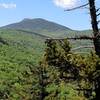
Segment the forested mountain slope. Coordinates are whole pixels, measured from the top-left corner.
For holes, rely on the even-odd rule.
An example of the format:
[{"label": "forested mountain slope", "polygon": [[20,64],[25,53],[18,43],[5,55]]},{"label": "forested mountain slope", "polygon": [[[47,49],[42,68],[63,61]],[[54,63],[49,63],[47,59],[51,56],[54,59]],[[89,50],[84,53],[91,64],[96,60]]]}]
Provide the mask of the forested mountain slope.
[{"label": "forested mountain slope", "polygon": [[[41,97],[41,79],[40,80],[41,76],[42,73],[40,65],[41,65],[40,61],[42,61],[44,53],[45,51],[46,53],[46,47],[45,42],[47,38],[60,38],[73,37],[83,35],[91,35],[91,31],[74,31],[69,28],[64,27],[57,24],[53,26],[52,25],[47,27],[46,28],[47,24],[43,29],[42,24],[39,27],[40,30],[39,31],[37,27],[34,31],[30,28],[26,24],[26,27],[28,27],[28,29],[24,27],[23,29],[22,24],[19,28],[9,27],[7,26],[0,28],[0,39],[1,39],[5,42],[0,41],[0,99],[3,100],[34,100],[39,100]],[[57,85],[52,83],[51,80],[56,81],[56,77],[58,81],[59,77],[54,75],[56,74],[57,72],[59,76],[59,72],[58,69],[57,69],[50,67],[44,75],[48,75],[46,77],[50,78],[48,82],[51,82],[51,84],[48,84],[46,88],[45,86],[46,91],[51,94],[57,92],[54,90],[60,89],[60,91],[61,91],[59,95],[62,95],[61,97],[62,99],[63,93],[66,94],[66,90],[63,91],[64,87],[68,84],[65,85],[62,82]],[[90,45],[92,44],[91,41],[85,40],[86,41],[82,40],[80,43],[80,40],[74,41],[70,41],[71,46],[72,44],[72,48],[75,48],[81,45]],[[77,92],[73,90],[72,89],[73,85],[68,85],[69,89],[67,90],[69,98],[73,96],[75,97],[77,94]],[[89,53],[89,51],[92,49],[85,49],[87,50],[82,49],[80,50],[73,51],[74,53],[77,52],[79,53],[85,51]],[[29,19],[24,19],[22,22],[25,24],[28,20],[29,23]],[[58,85],[64,85],[63,87],[63,88],[57,88]],[[71,94],[71,93],[76,93],[72,95]],[[51,27],[51,29],[47,28],[50,27]],[[49,95],[46,97],[49,98]],[[56,23],[52,23],[50,24],[54,24]],[[14,25],[13,23],[11,26]]]}]

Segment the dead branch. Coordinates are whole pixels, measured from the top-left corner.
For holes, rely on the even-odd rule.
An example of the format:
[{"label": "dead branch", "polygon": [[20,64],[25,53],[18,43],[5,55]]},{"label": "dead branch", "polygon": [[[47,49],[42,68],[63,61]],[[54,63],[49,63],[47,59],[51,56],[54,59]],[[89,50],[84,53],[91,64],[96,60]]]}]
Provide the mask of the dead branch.
[{"label": "dead branch", "polygon": [[100,13],[98,14],[96,15],[99,16],[100,14]]},{"label": "dead branch", "polygon": [[59,40],[57,41],[62,40],[67,40],[65,39],[72,40],[91,40],[95,39],[95,37],[83,36],[79,36],[81,37],[76,37],[68,38],[70,37],[64,38],[49,38],[45,40]]},{"label": "dead branch", "polygon": [[100,32],[98,32],[98,33],[95,37],[95,38],[99,38],[97,37],[100,36]]},{"label": "dead branch", "polygon": [[92,45],[90,46],[80,46],[72,49],[72,51],[84,48],[94,48],[94,46]]},{"label": "dead branch", "polygon": [[86,3],[86,4],[76,7],[69,9],[63,11],[70,11],[74,10],[85,7],[90,3]]},{"label": "dead branch", "polygon": [[88,52],[74,52],[74,54],[91,54]]},{"label": "dead branch", "polygon": [[96,11],[97,13],[100,9],[100,8],[99,7]]}]

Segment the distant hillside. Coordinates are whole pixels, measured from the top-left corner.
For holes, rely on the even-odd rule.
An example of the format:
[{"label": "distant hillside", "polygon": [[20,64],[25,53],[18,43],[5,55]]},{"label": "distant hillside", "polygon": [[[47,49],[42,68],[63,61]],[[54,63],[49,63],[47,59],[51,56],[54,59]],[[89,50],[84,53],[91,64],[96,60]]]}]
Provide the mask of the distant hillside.
[{"label": "distant hillside", "polygon": [[66,31],[73,31],[71,29],[62,25],[49,21],[48,21],[44,19],[39,18],[33,19],[28,19],[26,18],[20,22],[11,24],[9,25],[4,26],[1,28],[12,29],[18,29],[31,31],[43,34],[45,35],[46,32],[47,36],[49,34],[50,35],[51,33],[51,37],[53,33],[54,35],[54,33],[59,36],[59,34],[63,34],[62,35],[66,33],[68,32]]},{"label": "distant hillside", "polygon": [[92,32],[89,30],[80,31],[72,30],[72,29],[56,23],[54,22],[48,21],[44,19],[40,18],[30,19],[26,18],[21,21],[20,22],[11,24],[1,27],[1,29],[11,29],[16,30],[20,31],[19,30],[23,31],[27,31],[27,33],[36,34],[46,38],[50,37],[53,38],[60,38],[73,37],[81,35],[91,35]]},{"label": "distant hillside", "polygon": [[[4,33],[0,35],[2,36],[0,37],[7,38],[8,42],[9,40],[8,36],[9,38],[10,37],[11,39],[10,32],[11,32],[13,36],[12,40],[13,39],[16,40],[18,36],[22,39],[21,42],[22,41],[24,40],[23,39],[27,39],[25,40],[24,41],[27,41],[32,37],[28,38],[21,38],[23,37],[27,34],[28,36],[32,36],[34,41],[35,42],[29,43],[26,42],[25,45],[28,44],[27,46],[31,45],[35,46],[33,45],[37,45],[39,50],[40,45],[39,47],[38,44],[39,43],[41,42],[37,40],[40,40],[38,39],[42,40],[41,43],[43,46],[44,44],[45,39],[50,38],[62,38],[73,37],[82,36],[84,35],[91,36],[92,32],[91,30],[78,31],[72,30],[71,29],[61,25],[57,24],[53,22],[48,21],[43,19],[25,19],[21,21],[21,22],[8,25],[0,28],[1,33]],[[81,46],[85,46],[92,45],[92,42],[88,40],[71,40],[70,43],[73,49],[74,48]],[[78,52],[83,51],[90,51],[90,48],[85,48],[87,49],[83,50],[84,49],[74,50]],[[7,36],[3,35],[6,34]],[[17,43],[19,41],[18,39]],[[44,49],[44,46],[43,47]]]},{"label": "distant hillside", "polygon": [[53,22],[48,21],[44,19],[38,18],[34,19],[30,19],[26,18],[20,22],[8,25],[3,27],[4,28],[9,28],[13,29],[11,28],[16,29],[28,29],[29,31],[29,29],[34,31],[35,30],[40,30],[44,29],[50,31],[54,31],[52,32],[56,31],[67,30],[71,30],[71,29],[66,27]]}]

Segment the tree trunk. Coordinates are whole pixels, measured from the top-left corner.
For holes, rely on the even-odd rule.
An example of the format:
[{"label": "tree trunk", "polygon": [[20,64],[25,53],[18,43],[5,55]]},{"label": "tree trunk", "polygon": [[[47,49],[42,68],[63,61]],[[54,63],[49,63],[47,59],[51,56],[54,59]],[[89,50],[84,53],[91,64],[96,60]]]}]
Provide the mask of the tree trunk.
[{"label": "tree trunk", "polygon": [[89,0],[89,8],[90,6],[89,10],[90,8],[91,21],[93,31],[94,37],[95,37],[93,41],[94,43],[95,50],[97,55],[100,57],[100,39],[98,25],[96,12],[95,1],[96,0]]},{"label": "tree trunk", "polygon": [[[94,36],[95,37],[93,41],[94,43],[95,50],[97,55],[100,57],[100,39],[98,25],[96,12],[95,1],[96,0],[88,0],[89,2],[89,8],[90,6],[89,10],[90,8],[91,22]],[[95,90],[96,94],[96,96],[95,100],[100,100],[100,86],[98,81],[98,86]]]},{"label": "tree trunk", "polygon": [[42,74],[44,74],[42,66],[40,66],[40,71],[39,69],[40,72],[39,79],[40,91],[41,89],[40,93],[41,91],[40,95],[40,99],[38,100],[44,100],[45,94],[44,79],[44,75]]}]

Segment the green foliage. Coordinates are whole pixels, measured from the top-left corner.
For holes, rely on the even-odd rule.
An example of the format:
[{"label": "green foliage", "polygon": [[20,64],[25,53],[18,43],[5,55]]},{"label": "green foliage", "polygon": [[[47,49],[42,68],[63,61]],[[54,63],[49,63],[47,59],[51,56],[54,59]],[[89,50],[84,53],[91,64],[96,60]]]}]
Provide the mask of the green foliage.
[{"label": "green foliage", "polygon": [[[5,30],[0,30],[0,37],[5,40],[8,44],[8,45],[4,44],[0,41],[0,100],[86,100],[86,96],[89,100],[90,99],[94,98],[96,94],[95,91],[99,85],[100,69],[100,60],[93,52],[89,55],[85,56],[71,52],[71,47],[66,39],[63,41],[55,41],[50,40],[46,41],[47,45],[47,49],[46,47],[45,52],[43,59],[42,57],[44,48],[45,48],[44,41],[44,37],[41,36],[37,34],[31,33],[26,33],[29,31],[13,30],[9,30],[3,29]],[[39,66],[38,62],[41,61],[40,65]]]},{"label": "green foliage", "polygon": [[[76,89],[79,93],[78,97],[79,96],[83,96],[89,99],[91,99],[95,98],[96,94],[96,93],[95,89],[99,87],[99,80],[98,80],[100,76],[99,70],[100,64],[99,66],[100,59],[93,53],[89,54],[91,55],[83,56],[79,54],[75,54],[71,52],[70,51],[70,47],[68,41],[67,43],[67,39],[66,41],[49,40],[45,43],[47,43],[47,47],[45,55],[44,61],[48,63],[46,64],[49,66],[53,66],[58,69],[59,73],[60,71],[59,78],[62,80],[64,80],[65,84],[64,86],[66,86],[66,84],[74,82],[75,86],[76,84]],[[63,94],[66,87],[64,87],[63,91],[61,93]],[[63,98],[65,98],[64,100],[66,100],[66,97]],[[60,99],[63,100],[62,98]],[[73,94],[72,92],[71,94]],[[71,95],[70,97],[72,97]],[[62,84],[62,81],[61,82]]]},{"label": "green foliage", "polygon": [[[2,37],[8,44],[8,45],[0,43],[0,100],[31,100],[34,98],[36,99],[34,100],[38,100],[39,96],[39,91],[40,93],[39,86],[38,77],[37,73],[33,73],[31,69],[36,70],[36,67],[34,66],[38,65],[38,63],[41,58],[44,44],[43,43],[44,40],[39,36],[32,34],[28,34],[24,32],[12,30],[0,30],[0,37]],[[42,42],[40,43],[40,45],[38,41]]]}]

